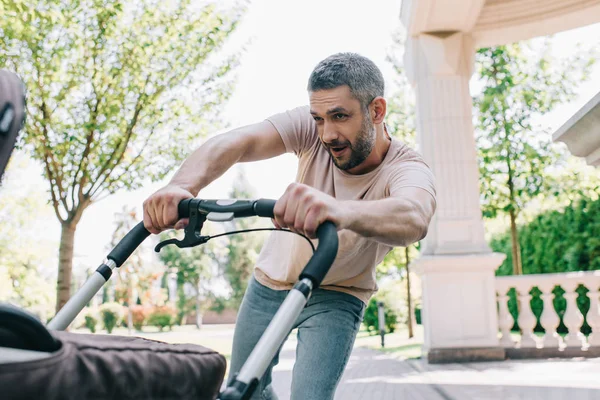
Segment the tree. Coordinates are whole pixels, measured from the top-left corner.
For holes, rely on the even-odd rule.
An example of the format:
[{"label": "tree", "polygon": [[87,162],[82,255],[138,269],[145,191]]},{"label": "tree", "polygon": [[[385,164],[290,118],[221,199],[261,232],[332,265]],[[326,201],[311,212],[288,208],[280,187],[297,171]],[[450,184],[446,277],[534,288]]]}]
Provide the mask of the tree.
[{"label": "tree", "polygon": [[415,259],[418,255],[418,244],[405,247],[397,247],[388,253],[381,264],[377,266],[377,272],[378,278],[385,276],[389,276],[401,280],[405,280],[406,300],[405,304],[406,310],[399,310],[401,315],[406,315],[406,322],[408,329],[409,339],[414,336],[414,329],[415,322],[414,313],[413,296],[411,292],[410,267],[411,260]]},{"label": "tree", "polygon": [[550,178],[548,170],[561,162],[561,155],[557,146],[551,143],[551,135],[536,125],[535,118],[552,110],[559,104],[573,97],[577,86],[586,79],[595,57],[581,53],[563,60],[552,58],[550,41],[546,40],[537,49],[534,44],[514,44],[478,50],[476,58],[477,74],[483,87],[480,94],[473,99],[477,118],[477,136],[483,216],[493,218],[500,214],[507,214],[511,221],[513,274],[522,274],[521,252],[518,239],[517,220],[520,211],[531,201],[543,193],[551,192],[556,185]]},{"label": "tree", "polygon": [[54,0],[14,0],[0,3],[0,64],[18,73],[27,86],[27,120],[22,137],[23,143],[43,165],[55,214],[62,227],[60,243],[56,310],[69,299],[75,231],[84,211],[95,201],[118,190],[139,188],[149,180],[159,180],[185,157],[193,140],[202,136],[208,127],[214,130],[219,106],[231,93],[231,72],[237,58],[219,56],[226,40],[236,28],[244,7],[236,6],[228,10],[219,9],[215,3],[198,3],[186,0],[165,3],[154,0],[127,1],[113,0],[78,0],[66,2]]}]

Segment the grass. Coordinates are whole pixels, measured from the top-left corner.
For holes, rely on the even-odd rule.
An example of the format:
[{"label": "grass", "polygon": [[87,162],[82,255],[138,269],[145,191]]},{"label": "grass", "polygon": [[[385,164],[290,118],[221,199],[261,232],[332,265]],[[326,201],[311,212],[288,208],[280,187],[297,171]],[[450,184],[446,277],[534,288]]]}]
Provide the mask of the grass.
[{"label": "grass", "polygon": [[[215,350],[230,360],[231,355],[234,325],[205,325],[199,330],[192,325],[176,326],[171,329],[160,332],[158,328],[150,326],[144,327],[143,331],[133,331],[131,335],[171,343],[187,343],[199,345]],[[409,340],[406,327],[401,327],[393,333],[385,335],[385,347],[381,348],[381,339],[378,334],[372,333],[363,328],[358,332],[354,347],[362,347],[380,351],[401,359],[419,358],[421,354],[421,347],[423,340],[423,329],[421,325],[416,325],[414,332],[415,336]],[[128,328],[118,327],[113,330],[113,334],[117,335],[128,336]],[[291,343],[296,342],[296,332],[292,331],[287,341]],[[74,330],[74,332],[89,333],[88,329],[83,328]],[[106,330],[97,330],[98,334],[106,334]]]},{"label": "grass", "polygon": [[384,339],[385,347],[381,348],[381,337],[377,334],[371,334],[365,330],[359,331],[354,347],[364,347],[380,351],[384,353],[400,359],[409,359],[420,358],[422,354],[421,349],[423,341],[423,326],[417,325],[414,330],[414,337],[409,339],[407,327],[401,327],[393,333],[386,334]]}]

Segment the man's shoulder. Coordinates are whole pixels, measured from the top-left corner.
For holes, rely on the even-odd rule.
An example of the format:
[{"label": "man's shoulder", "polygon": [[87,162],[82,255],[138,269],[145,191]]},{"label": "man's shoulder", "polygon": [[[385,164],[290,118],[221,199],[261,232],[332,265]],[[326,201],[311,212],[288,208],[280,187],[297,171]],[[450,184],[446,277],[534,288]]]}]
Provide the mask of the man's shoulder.
[{"label": "man's shoulder", "polygon": [[401,165],[405,163],[416,162],[425,164],[423,157],[419,152],[410,146],[403,142],[397,139],[392,138],[392,143],[390,149],[390,159],[389,166],[397,168],[403,166]]},{"label": "man's shoulder", "polygon": [[310,113],[310,109],[309,105],[302,105],[292,108],[286,109],[283,111],[273,114],[266,118],[268,120],[273,120],[277,121],[282,119],[286,119],[298,122],[309,121],[313,119]]}]

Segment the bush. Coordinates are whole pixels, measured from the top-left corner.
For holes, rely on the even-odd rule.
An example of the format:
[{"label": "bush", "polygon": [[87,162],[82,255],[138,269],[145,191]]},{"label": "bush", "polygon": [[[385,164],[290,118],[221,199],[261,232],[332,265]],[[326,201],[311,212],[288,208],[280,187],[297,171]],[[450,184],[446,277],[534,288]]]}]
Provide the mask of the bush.
[{"label": "bush", "polygon": [[[377,303],[380,300],[374,297],[370,299],[370,300],[364,314],[363,323],[369,332],[379,332],[379,327],[378,308]],[[397,323],[397,316],[395,312],[389,307],[384,307],[384,312],[386,329],[386,333],[394,333]]]},{"label": "bush", "polygon": [[96,332],[96,328],[98,321],[96,317],[93,314],[89,313],[84,317],[85,319],[85,327],[89,329],[91,333],[95,333]]},{"label": "bush", "polygon": [[132,315],[132,321],[133,325],[136,330],[141,331],[144,324],[148,316],[148,312],[147,308],[141,305],[134,305],[130,307]]},{"label": "bush", "polygon": [[156,306],[152,311],[148,317],[147,325],[158,326],[161,332],[165,327],[169,327],[170,330],[175,321],[176,315],[176,310],[172,307],[168,305],[163,306]]},{"label": "bush", "polygon": [[100,306],[100,314],[104,327],[107,331],[110,334],[114,328],[120,321],[122,317],[123,310],[121,305],[117,303],[105,303]]}]

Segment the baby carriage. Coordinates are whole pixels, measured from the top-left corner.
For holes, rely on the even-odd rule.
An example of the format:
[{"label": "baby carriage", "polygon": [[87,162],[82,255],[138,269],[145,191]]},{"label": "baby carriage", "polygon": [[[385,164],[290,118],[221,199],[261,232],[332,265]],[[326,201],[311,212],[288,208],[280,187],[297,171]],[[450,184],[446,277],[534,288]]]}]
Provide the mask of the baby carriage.
[{"label": "baby carriage", "polygon": [[[150,235],[141,222],[124,236],[93,274],[46,326],[28,312],[7,304],[0,304],[0,397],[4,399],[218,399],[224,400],[249,398],[307,302],[313,290],[319,286],[337,256],[338,240],[336,226],[330,222],[324,222],[317,231],[319,245],[294,286],[241,369],[220,394],[227,364],[223,356],[203,346],[187,344],[169,344],[141,338],[66,332],[65,330],[108,280],[114,269],[120,267],[135,250]],[[236,218],[256,216],[272,218],[275,201],[266,199],[252,200],[213,200],[189,199],[181,202],[178,209],[180,218],[190,218],[183,240],[170,239],[158,244],[157,251],[165,245],[175,245],[181,248],[200,245],[211,239],[201,233],[205,220],[226,221]],[[0,175],[3,170],[23,120],[24,100],[21,84],[14,75],[0,70],[0,163]]]}]

